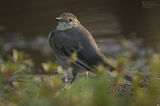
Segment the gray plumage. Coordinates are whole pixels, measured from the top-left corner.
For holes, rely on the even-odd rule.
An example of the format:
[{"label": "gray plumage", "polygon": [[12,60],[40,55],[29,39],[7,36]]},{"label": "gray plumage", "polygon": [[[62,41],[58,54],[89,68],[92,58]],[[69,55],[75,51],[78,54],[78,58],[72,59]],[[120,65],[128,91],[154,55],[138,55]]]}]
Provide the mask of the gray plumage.
[{"label": "gray plumage", "polygon": [[[64,67],[68,65],[68,63],[67,63],[70,58],[72,54],[72,53],[76,52],[77,54],[77,61],[75,61],[71,64],[74,68],[75,67],[82,69],[85,69],[90,71],[94,68],[96,68],[98,64],[103,64],[101,65],[108,66],[112,71],[114,68],[114,67],[108,64],[105,60],[105,56],[100,51],[98,48],[96,43],[90,32],[85,28],[84,28],[73,14],[69,13],[65,13],[59,16],[62,18],[58,20],[60,20],[66,23],[62,26],[66,26],[69,25],[66,29],[62,30],[57,29],[50,32],[49,37],[49,43],[56,58]],[[72,17],[72,21],[74,21],[71,25],[68,20],[71,18],[69,17]],[[62,22],[60,23],[63,24]]]}]

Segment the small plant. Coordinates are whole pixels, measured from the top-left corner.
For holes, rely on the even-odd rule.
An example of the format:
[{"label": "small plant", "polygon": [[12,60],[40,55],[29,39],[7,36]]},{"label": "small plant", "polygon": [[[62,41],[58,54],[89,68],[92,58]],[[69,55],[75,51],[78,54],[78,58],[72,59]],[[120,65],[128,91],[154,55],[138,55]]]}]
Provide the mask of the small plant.
[{"label": "small plant", "polygon": [[[160,83],[159,85],[160,77],[160,63],[160,55],[153,55],[151,59],[149,64],[150,68],[149,83],[147,86],[141,86],[142,80],[143,82],[144,75],[138,72],[133,78],[133,82],[129,84],[124,84],[124,76],[127,71],[131,68],[135,70],[139,70],[135,67],[135,63],[131,61],[130,56],[125,56],[117,58],[118,75],[113,77],[109,75],[104,71],[99,71],[102,73],[95,76],[97,77],[87,78],[84,76],[78,78],[71,84],[66,84],[62,82],[61,78],[62,74],[58,73],[55,74],[51,71],[56,71],[59,66],[49,61],[41,63],[41,67],[47,74],[43,75],[35,74],[36,68],[35,70],[34,64],[30,56],[25,54],[26,53],[15,50],[13,52],[12,58],[9,58],[2,62],[0,62],[0,105],[4,105],[35,106],[37,105],[42,106],[67,106],[65,105],[72,106],[156,106],[160,105]],[[105,70],[101,66],[99,69]],[[124,88],[121,91],[120,88]],[[130,68],[127,67],[130,66]]]}]

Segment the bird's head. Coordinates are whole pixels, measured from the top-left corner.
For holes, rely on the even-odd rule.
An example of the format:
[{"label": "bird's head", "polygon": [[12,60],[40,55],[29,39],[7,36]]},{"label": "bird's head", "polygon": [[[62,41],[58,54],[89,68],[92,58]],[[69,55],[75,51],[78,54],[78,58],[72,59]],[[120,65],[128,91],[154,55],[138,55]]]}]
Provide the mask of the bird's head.
[{"label": "bird's head", "polygon": [[80,24],[80,23],[77,18],[76,16],[71,13],[63,13],[58,17],[56,17],[57,22],[58,20],[57,30],[61,30],[62,31],[75,27],[79,24]]}]

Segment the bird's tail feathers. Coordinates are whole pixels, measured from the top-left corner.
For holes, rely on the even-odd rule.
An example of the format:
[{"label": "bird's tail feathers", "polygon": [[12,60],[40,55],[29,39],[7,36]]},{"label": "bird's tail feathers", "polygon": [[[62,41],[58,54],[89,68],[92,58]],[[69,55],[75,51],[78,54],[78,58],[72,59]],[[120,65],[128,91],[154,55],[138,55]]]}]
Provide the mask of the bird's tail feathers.
[{"label": "bird's tail feathers", "polygon": [[[115,72],[117,70],[115,67],[105,62],[104,64],[104,66],[109,68],[109,72],[108,73],[112,73],[112,74],[114,73],[114,74],[118,72]],[[131,75],[126,74],[124,75],[124,79],[130,82],[132,82],[133,81],[133,77]],[[114,72],[115,72],[115,73]]]},{"label": "bird's tail feathers", "polygon": [[111,73],[112,72],[116,70],[116,68],[114,66],[106,62],[103,62],[104,67],[107,67]]}]

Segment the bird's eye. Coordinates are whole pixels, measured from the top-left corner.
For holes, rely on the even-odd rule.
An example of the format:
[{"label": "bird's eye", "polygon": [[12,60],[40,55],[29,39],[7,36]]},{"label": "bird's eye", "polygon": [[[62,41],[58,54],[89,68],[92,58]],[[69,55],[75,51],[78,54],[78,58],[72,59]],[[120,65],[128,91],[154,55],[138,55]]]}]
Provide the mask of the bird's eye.
[{"label": "bird's eye", "polygon": [[69,22],[72,22],[72,19],[70,17]]}]

